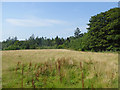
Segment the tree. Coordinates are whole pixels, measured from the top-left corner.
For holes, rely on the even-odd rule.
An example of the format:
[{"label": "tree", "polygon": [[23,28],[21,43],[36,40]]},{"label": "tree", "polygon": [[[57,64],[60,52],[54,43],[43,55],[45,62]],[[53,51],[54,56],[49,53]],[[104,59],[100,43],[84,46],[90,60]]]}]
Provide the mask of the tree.
[{"label": "tree", "polygon": [[74,33],[74,36],[78,38],[79,37],[81,32],[79,28],[77,27]]},{"label": "tree", "polygon": [[29,38],[30,42],[32,39],[33,41],[35,37],[33,33]]},{"label": "tree", "polygon": [[70,48],[70,49],[86,51],[86,50],[97,51],[116,51],[120,51],[120,21],[120,16],[119,11],[120,13],[120,8],[114,8],[109,10],[105,12],[103,12],[101,13],[91,17],[88,24],[89,28],[87,28],[88,32],[83,34],[80,30],[81,29],[77,28],[76,29],[74,33],[74,36],[67,37],[66,39],[60,38],[57,36],[53,39],[52,37],[52,39],[41,37],[36,37],[35,39],[34,34],[27,40],[23,41],[21,41],[17,40],[17,37],[10,37],[5,41],[2,42],[2,49],[5,50],[14,49],[12,50],[21,49],[28,49],[45,48],[66,48],[66,49]]},{"label": "tree", "polygon": [[119,43],[120,37],[120,24],[119,19],[120,21],[120,16],[119,11],[120,13],[120,8],[112,8],[114,9],[110,9],[110,10],[103,13],[103,12],[94,16],[93,15],[89,21],[90,23],[87,25],[89,26],[88,31],[88,37],[89,47],[91,50],[98,51],[103,51],[108,50],[119,51],[120,49],[120,41]]},{"label": "tree", "polygon": [[58,36],[56,36],[55,41],[55,42],[57,46],[60,45],[60,40]]}]

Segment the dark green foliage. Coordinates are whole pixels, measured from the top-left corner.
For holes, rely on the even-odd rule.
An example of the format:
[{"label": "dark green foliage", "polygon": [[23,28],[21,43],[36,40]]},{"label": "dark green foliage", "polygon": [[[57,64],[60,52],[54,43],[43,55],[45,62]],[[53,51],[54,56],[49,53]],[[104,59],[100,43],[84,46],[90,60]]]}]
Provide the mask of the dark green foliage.
[{"label": "dark green foliage", "polygon": [[[88,32],[83,34],[83,37],[79,37],[78,39],[74,38],[76,39],[70,39],[70,43],[68,44],[69,48],[71,48],[76,50],[87,51],[85,50],[92,51],[120,51],[120,24],[119,20],[120,22],[120,8],[112,8],[114,9],[110,9],[110,10],[103,13],[103,12],[94,16],[91,17],[89,21],[89,25],[88,23],[89,28],[87,28],[88,30]],[[75,29],[78,31],[80,30],[78,30],[79,28]]]},{"label": "dark green foliage", "polygon": [[88,22],[91,22],[87,25],[89,26],[88,31],[88,36],[89,48],[90,50],[99,51],[107,51],[105,50],[111,51],[109,50],[115,51],[119,51],[120,49],[120,41],[119,43],[120,37],[120,24],[119,19],[120,21],[120,16],[119,11],[120,13],[120,8],[115,8],[113,9],[112,9],[106,12],[98,14],[95,16],[91,17],[90,21]]}]

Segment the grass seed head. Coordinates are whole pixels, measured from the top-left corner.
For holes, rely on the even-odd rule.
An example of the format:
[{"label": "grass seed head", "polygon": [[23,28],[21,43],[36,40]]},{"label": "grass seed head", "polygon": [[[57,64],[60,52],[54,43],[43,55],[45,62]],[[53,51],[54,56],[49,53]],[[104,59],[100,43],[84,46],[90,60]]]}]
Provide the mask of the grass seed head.
[{"label": "grass seed head", "polygon": [[29,64],[29,70],[32,65],[31,61]]},{"label": "grass seed head", "polygon": [[84,76],[82,71],[82,88],[84,88]]},{"label": "grass seed head", "polygon": [[61,65],[60,60],[58,63],[58,70],[60,73]]},{"label": "grass seed head", "polygon": [[23,74],[23,67],[22,69],[22,76]]},{"label": "grass seed head", "polygon": [[36,63],[34,69],[36,69],[37,65]]},{"label": "grass seed head", "polygon": [[23,89],[23,76],[22,78],[21,86]]},{"label": "grass seed head", "polygon": [[34,88],[34,81],[32,77],[32,85]]},{"label": "grass seed head", "polygon": [[22,76],[23,74],[24,68],[24,64],[22,64]]},{"label": "grass seed head", "polygon": [[82,71],[82,62],[80,62],[80,68]]}]

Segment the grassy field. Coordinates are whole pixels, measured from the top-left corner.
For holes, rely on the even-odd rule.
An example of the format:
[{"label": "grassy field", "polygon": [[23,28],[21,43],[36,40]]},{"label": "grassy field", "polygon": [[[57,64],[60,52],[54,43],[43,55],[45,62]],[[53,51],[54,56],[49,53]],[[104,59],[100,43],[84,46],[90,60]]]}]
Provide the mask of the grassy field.
[{"label": "grassy field", "polygon": [[43,49],[41,50],[26,50],[2,51],[2,84],[3,88],[29,88],[118,88],[118,54],[116,53],[104,53],[86,52],[76,51],[61,49]]}]

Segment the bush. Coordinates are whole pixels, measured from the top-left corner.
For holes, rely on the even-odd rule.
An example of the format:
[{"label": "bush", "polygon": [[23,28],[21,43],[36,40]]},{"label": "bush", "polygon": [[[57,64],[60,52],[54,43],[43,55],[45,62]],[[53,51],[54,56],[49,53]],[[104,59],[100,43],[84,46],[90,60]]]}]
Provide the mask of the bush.
[{"label": "bush", "polygon": [[56,48],[60,49],[64,49],[64,46],[62,45],[60,45]]}]

